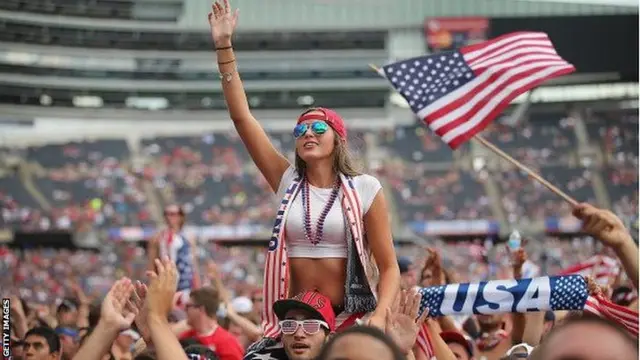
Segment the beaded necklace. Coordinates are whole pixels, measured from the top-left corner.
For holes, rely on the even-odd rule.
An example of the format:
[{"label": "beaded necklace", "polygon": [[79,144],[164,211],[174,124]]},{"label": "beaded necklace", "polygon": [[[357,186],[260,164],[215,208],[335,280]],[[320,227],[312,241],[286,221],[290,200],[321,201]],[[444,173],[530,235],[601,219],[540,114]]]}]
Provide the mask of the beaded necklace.
[{"label": "beaded necklace", "polygon": [[322,240],[324,223],[327,216],[334,203],[337,198],[340,187],[340,181],[338,177],[335,183],[329,199],[317,221],[315,235],[312,231],[309,187],[310,187],[309,182],[305,179],[302,183],[301,195],[302,195],[305,235],[306,240],[315,245],[319,244]]}]

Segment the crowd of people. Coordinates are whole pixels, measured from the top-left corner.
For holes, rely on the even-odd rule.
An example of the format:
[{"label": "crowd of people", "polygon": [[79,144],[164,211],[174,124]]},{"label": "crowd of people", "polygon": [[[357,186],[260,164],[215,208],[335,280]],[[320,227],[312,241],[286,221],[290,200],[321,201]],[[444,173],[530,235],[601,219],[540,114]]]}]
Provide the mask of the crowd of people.
[{"label": "crowd of people", "polygon": [[[12,346],[14,359],[149,359],[180,358],[181,351],[189,355],[200,354],[200,359],[243,359],[250,345],[261,337],[260,318],[264,304],[259,278],[264,265],[263,249],[229,249],[208,245],[196,253],[201,257],[202,288],[192,290],[186,304],[179,308],[173,301],[179,271],[171,260],[163,259],[150,278],[143,248],[122,244],[111,253],[69,252],[44,249],[19,252],[1,248],[2,272],[10,275],[2,278],[3,297],[11,298]],[[470,243],[435,243],[433,248],[425,249],[410,247],[397,249],[402,289],[398,302],[409,305],[392,307],[387,324],[382,329],[362,326],[331,335],[335,329],[335,315],[330,307],[317,305],[331,302],[320,294],[303,294],[290,301],[278,314],[280,321],[290,320],[291,330],[282,329],[282,348],[270,354],[276,359],[333,359],[342,356],[349,359],[405,358],[409,350],[418,358],[423,358],[415,344],[420,323],[428,324],[436,359],[500,359],[505,358],[556,359],[561,357],[544,357],[536,352],[558,351],[551,341],[556,331],[572,327],[571,334],[581,333],[565,351],[583,351],[581,359],[599,359],[602,354],[572,345],[579,340],[583,347],[593,340],[586,335],[591,328],[602,336],[611,336],[612,343],[602,342],[600,351],[618,351],[616,359],[632,359],[637,342],[615,324],[588,316],[560,311],[555,312],[527,313],[524,328],[515,314],[479,315],[460,317],[417,318],[418,306],[412,299],[414,286],[425,287],[523,276],[523,265],[530,261],[540,267],[540,274],[556,274],[599,253],[619,258],[624,270],[600,289],[619,305],[637,309],[637,247],[622,225],[614,219],[615,231],[586,229],[595,238],[577,238],[572,241],[549,239],[542,241],[531,239],[519,251],[511,251],[503,244],[491,244],[480,240]],[[599,221],[610,221],[610,213],[599,209]],[[372,347],[375,351],[348,352],[357,346]],[[125,302],[130,298],[140,300],[134,304]],[[328,350],[342,355],[323,355]],[[611,234],[626,236],[618,241]],[[111,323],[116,317],[118,325]]]},{"label": "crowd of people", "polygon": [[[487,172],[470,173],[447,158],[448,170],[432,171],[423,162],[442,163],[436,155],[444,150],[415,126],[382,135],[386,152],[383,164],[366,174],[355,165],[366,153],[349,151],[353,141],[342,118],[335,110],[320,107],[308,109],[297,118],[290,135],[269,135],[252,113],[238,72],[232,39],[239,17],[226,0],[214,2],[208,16],[224,98],[237,135],[224,134],[144,140],[141,148],[147,164],[133,163],[124,141],[101,141],[30,148],[24,156],[33,161],[16,174],[42,209],[21,204],[9,190],[0,197],[10,207],[2,212],[4,223],[34,224],[29,212],[43,211],[50,221],[48,228],[139,226],[151,223],[151,197],[160,196],[164,223],[142,247],[120,243],[103,243],[99,253],[0,248],[3,306],[3,328],[10,327],[9,339],[3,334],[3,357],[34,360],[196,360],[372,360],[637,359],[639,248],[619,215],[595,206],[589,169],[578,169],[570,160],[576,157],[573,130],[576,119],[564,118],[559,125],[536,119],[512,133],[491,132],[486,135],[524,161],[546,163],[539,172],[588,202],[562,206],[533,189],[523,190],[521,178],[498,176],[507,191],[521,192],[519,200],[539,218],[550,214],[576,217],[585,236],[571,240],[522,238],[515,231],[505,245],[488,238],[465,243],[435,242],[432,247],[397,248],[392,235],[389,202],[397,201],[402,222],[491,218],[491,200],[482,186],[494,178]],[[185,226],[189,223],[238,225],[256,222],[274,223],[267,251],[219,247],[195,237]],[[630,150],[609,134],[621,134],[615,129],[604,138],[603,151],[606,165]],[[637,208],[637,189],[612,200],[619,209]],[[525,213],[507,193],[504,204],[516,224]],[[378,176],[389,185],[394,199],[387,199]],[[628,184],[629,174],[616,173],[616,180]]]},{"label": "crowd of people", "polygon": [[[0,223],[10,227],[28,229],[74,229],[89,225],[96,228],[152,225],[152,210],[144,184],[148,183],[162,201],[183,203],[190,223],[198,225],[217,224],[235,225],[248,224],[270,224],[274,209],[265,179],[254,167],[237,134],[217,133],[200,136],[162,137],[142,140],[141,155],[148,160],[146,165],[133,164],[126,142],[122,140],[97,140],[31,147],[25,150],[9,149],[13,155],[40,166],[33,169],[35,187],[43,194],[52,207],[47,210],[26,190],[18,173],[0,176],[2,212]],[[489,205],[492,200],[485,191],[484,182],[495,181],[501,192],[501,202],[511,223],[567,216],[572,211],[545,188],[516,170],[486,173],[463,170],[431,170],[430,164],[457,164],[446,145],[421,124],[368,135],[375,137],[378,148],[388,154],[381,162],[366,161],[368,153],[364,133],[350,134],[349,141],[358,156],[364,159],[365,168],[375,172],[392,190],[400,217],[404,222],[459,219],[493,219],[495,215]],[[630,217],[637,215],[637,138],[631,128],[637,127],[637,118],[622,112],[615,118],[617,122],[587,122],[591,141],[599,146],[606,161],[602,169],[571,167],[563,156],[576,157],[576,142],[571,119],[562,119],[558,114],[529,120],[528,124],[518,124],[518,131],[498,123],[488,131],[488,138],[537,170],[554,183],[567,190],[583,201],[595,202],[595,195],[591,175],[595,171],[602,173],[613,210],[621,216]],[[291,133],[272,132],[268,135],[289,160],[293,158]],[[516,143],[530,155],[520,156],[509,147]],[[556,129],[559,118],[561,130]]]}]

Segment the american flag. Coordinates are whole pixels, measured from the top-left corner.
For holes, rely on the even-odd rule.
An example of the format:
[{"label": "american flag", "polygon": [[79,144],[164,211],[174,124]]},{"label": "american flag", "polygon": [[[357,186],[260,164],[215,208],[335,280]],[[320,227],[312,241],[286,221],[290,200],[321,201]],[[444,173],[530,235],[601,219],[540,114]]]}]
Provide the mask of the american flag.
[{"label": "american flag", "polygon": [[[549,277],[550,294],[548,306],[541,310],[582,310],[611,320],[619,324],[636,337],[638,336],[638,313],[624,307],[615,304],[600,295],[590,295],[586,281],[582,276],[572,275],[560,276]],[[453,285],[445,285],[423,288],[418,291],[422,294],[420,312],[428,310],[430,316],[434,317],[446,315],[464,315],[459,311],[450,309],[443,311],[442,305],[446,296],[451,296],[451,299],[464,299],[468,296],[467,291],[472,286],[459,286],[456,294],[447,293],[447,288]],[[419,332],[418,344],[422,351],[429,357],[433,355],[429,339],[425,335],[429,331],[424,325]],[[513,292],[521,292],[516,298],[527,298],[522,292],[529,287],[518,285]],[[468,313],[463,314],[468,315],[481,313],[474,303],[474,308]],[[535,309],[536,305],[522,306],[526,309]],[[531,280],[529,279],[517,280],[522,284]],[[480,284],[474,288],[479,289],[485,287]]]},{"label": "american flag", "polygon": [[615,278],[620,272],[620,267],[617,260],[607,256],[600,255],[596,255],[585,261],[572,266],[562,271],[559,275],[574,275],[589,276],[593,277],[598,284],[603,285],[609,285],[611,278]]},{"label": "american flag", "polygon": [[379,71],[407,101],[413,111],[438,135],[454,150],[459,146],[482,130],[518,96],[549,79],[573,72],[575,68],[559,56],[545,33],[531,32],[518,32],[505,35],[489,41],[460,48],[459,50],[418,57],[383,66]]}]

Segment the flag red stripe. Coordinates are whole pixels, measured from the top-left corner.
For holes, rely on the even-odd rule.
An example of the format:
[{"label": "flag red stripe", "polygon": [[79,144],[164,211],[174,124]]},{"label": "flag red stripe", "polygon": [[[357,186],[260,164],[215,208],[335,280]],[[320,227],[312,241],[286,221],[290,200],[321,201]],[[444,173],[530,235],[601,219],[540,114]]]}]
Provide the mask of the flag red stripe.
[{"label": "flag red stripe", "polygon": [[523,93],[549,79],[548,78],[570,73],[575,70],[572,68],[564,68],[554,72],[551,76],[535,80],[524,87],[520,88],[510,94],[489,113],[484,119],[471,129],[451,140],[449,144],[452,149],[455,149],[470,139],[485,128],[503,111],[509,106],[509,103]]},{"label": "flag red stripe", "polygon": [[488,41],[463,47],[459,50],[464,54],[469,54],[471,62],[479,58],[484,57],[507,45],[514,42],[534,39],[538,39],[542,36],[546,37],[546,33],[534,32],[516,32],[503,35]]},{"label": "flag red stripe", "polygon": [[476,76],[480,76],[486,72],[501,74],[505,73],[510,70],[515,66],[517,68],[538,63],[541,66],[552,66],[550,64],[558,63],[567,64],[564,60],[558,56],[539,52],[533,52],[531,51],[524,54],[512,54],[512,56],[502,59],[502,61],[498,63],[487,63],[485,62],[481,63],[477,66],[472,66],[471,68]]},{"label": "flag red stripe", "polygon": [[[526,73],[542,66],[548,66],[549,62],[539,65],[534,53],[532,58],[523,57],[518,62],[497,66],[492,75],[487,74],[481,81],[474,81],[451,93],[442,104],[439,108],[434,107],[429,109],[429,117],[434,121],[447,116],[451,116],[450,112],[467,104],[477,97],[483,90],[492,85],[495,86],[502,85],[498,89],[502,88],[510,83],[512,78],[519,79],[522,73]],[[430,122],[435,126],[438,124]]]},{"label": "flag red stripe", "polygon": [[[440,118],[449,114],[458,108],[470,103],[476,102],[474,106],[468,109],[466,113],[454,120],[450,121],[443,126],[434,130],[441,137],[466,122],[476,113],[482,108],[486,106],[489,100],[509,88],[513,82],[525,79],[549,67],[545,65],[541,65],[527,71],[511,76],[500,73],[492,74],[487,80],[471,91],[464,94],[464,96],[453,101],[448,105],[439,110],[428,115],[427,120],[428,124],[432,125],[432,130],[435,121]],[[482,91],[492,84],[497,84],[500,80],[502,83],[490,92],[485,95],[478,97]],[[534,60],[531,65],[535,64]]]},{"label": "flag red stripe", "polygon": [[430,336],[428,326],[424,322],[420,328],[418,335],[418,339],[417,340],[418,346],[422,352],[426,355],[427,359],[430,359],[436,355],[432,347],[431,337]]},{"label": "flag red stripe", "polygon": [[490,65],[497,64],[504,62],[506,58],[522,56],[524,54],[537,53],[541,55],[554,56],[558,56],[550,41],[537,41],[533,42],[529,41],[524,41],[511,44],[510,46],[503,48],[487,57],[471,61],[467,61],[468,65],[472,68],[486,67]]},{"label": "flag red stripe", "polygon": [[[465,49],[461,49],[461,53],[465,56],[468,64],[472,67],[478,66],[478,64],[491,62],[502,57],[506,54],[518,54],[522,52],[522,50],[527,50],[524,52],[538,52],[548,54],[557,55],[552,44],[548,38],[544,37],[544,38],[520,40],[515,41],[497,49],[481,57],[476,58],[472,58],[473,54],[468,53]],[[501,61],[495,61],[496,63]]]},{"label": "flag red stripe", "polygon": [[[523,93],[549,79],[549,77],[536,80],[524,88],[520,88],[516,91],[510,94],[499,104],[479,123],[475,127],[456,137],[449,142],[450,148],[455,149],[470,139],[485,128],[501,113],[509,106],[509,103]],[[570,73],[575,70],[572,68],[563,68],[553,73],[550,77],[558,76]]]},{"label": "flag red stripe", "polygon": [[585,304],[584,310],[599,316],[607,318],[623,326],[628,331],[638,337],[638,320],[639,322],[638,313],[627,308],[614,304],[602,296],[598,296],[590,296],[587,300]]},{"label": "flag red stripe", "polygon": [[[527,54],[515,61],[507,62],[503,64],[497,65],[492,69],[493,74],[484,74],[484,70],[479,76],[476,70],[472,69],[477,76],[473,81],[456,90],[425,108],[428,112],[429,117],[435,120],[447,116],[451,116],[450,112],[468,103],[473,99],[487,87],[496,86],[498,81],[502,84],[510,82],[512,77],[516,77],[520,73],[530,71],[535,68],[541,66],[552,66],[560,63],[564,63],[561,58],[558,58],[558,62],[545,60],[541,61],[538,58],[538,54]],[[433,126],[440,127],[439,125],[433,123]]]},{"label": "flag red stripe", "polygon": [[503,101],[496,105],[493,109],[484,119],[471,129],[452,139],[449,144],[452,149],[456,149],[460,145],[474,136],[481,131],[503,111],[509,106],[510,102],[530,89],[546,81],[550,78],[570,73],[575,70],[572,66],[569,65],[563,68],[560,68],[549,75],[535,80],[523,86],[516,89],[506,96]]},{"label": "flag red stripe", "polygon": [[459,50],[464,60],[474,73],[475,79],[428,105],[418,113],[424,120],[453,150],[483,129],[518,96],[549,79],[555,77],[573,72],[574,68],[557,54],[551,41],[545,33],[520,32],[505,35],[483,43],[467,46]]},{"label": "flag red stripe", "polygon": [[270,306],[274,301],[271,295],[273,292],[273,279],[277,271],[274,269],[273,258],[272,256],[267,256],[267,260],[266,267],[265,271],[267,275],[267,280],[264,285],[263,296],[264,307],[263,312],[264,322],[263,326],[265,335],[271,333],[273,321],[272,320],[272,310]]}]

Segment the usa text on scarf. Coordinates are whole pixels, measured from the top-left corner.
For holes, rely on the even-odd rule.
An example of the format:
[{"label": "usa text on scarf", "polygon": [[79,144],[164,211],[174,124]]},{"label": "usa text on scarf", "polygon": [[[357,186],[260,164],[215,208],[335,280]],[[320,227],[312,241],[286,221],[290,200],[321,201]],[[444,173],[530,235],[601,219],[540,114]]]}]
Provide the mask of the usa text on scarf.
[{"label": "usa text on scarf", "polygon": [[[494,314],[500,313],[569,310],[583,310],[609,319],[621,325],[633,335],[638,337],[638,313],[626,308],[614,304],[604,297],[599,295],[595,296],[590,295],[585,279],[578,275],[568,275],[566,276],[549,276],[526,279],[495,280],[484,282],[468,284],[452,284],[423,288],[418,291],[422,294],[421,308],[420,312],[429,309],[429,315],[434,317],[448,315]],[[428,355],[432,354],[424,326],[419,335],[419,344],[422,350]]]}]

